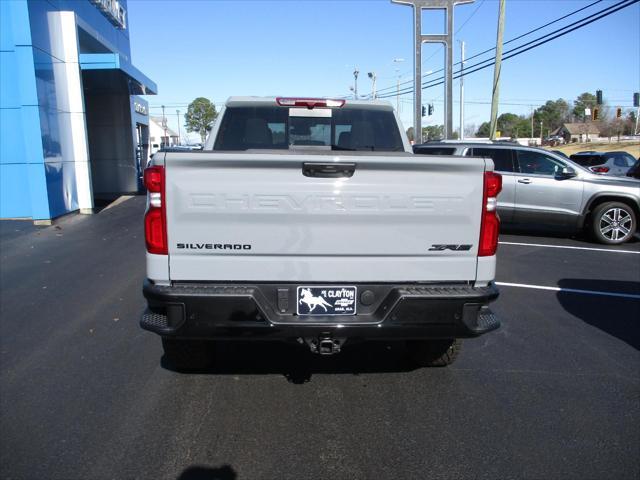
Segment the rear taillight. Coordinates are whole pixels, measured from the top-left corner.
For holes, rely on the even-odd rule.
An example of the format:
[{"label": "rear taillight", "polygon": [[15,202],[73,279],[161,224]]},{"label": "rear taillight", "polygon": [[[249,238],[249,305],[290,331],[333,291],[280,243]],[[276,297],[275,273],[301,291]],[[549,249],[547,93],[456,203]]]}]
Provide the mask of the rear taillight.
[{"label": "rear taillight", "polygon": [[148,252],[154,254],[166,255],[168,252],[168,248],[166,224],[165,195],[165,174],[164,167],[160,166],[153,166],[145,169],[144,174],[144,183],[148,193],[148,207],[144,217],[146,247]]},{"label": "rear taillight", "polygon": [[607,173],[609,170],[609,168],[605,166],[596,166],[594,167],[590,167],[590,170],[595,173]]},{"label": "rear taillight", "polygon": [[478,253],[478,256],[491,256],[495,255],[497,249],[500,220],[497,214],[497,197],[502,188],[502,176],[494,172],[485,172],[484,176],[483,201],[483,205]]},{"label": "rear taillight", "polygon": [[276,100],[277,104],[281,106],[298,107],[305,107],[312,110],[315,107],[342,107],[345,103],[345,99],[333,99],[311,98],[291,98],[277,97]]}]

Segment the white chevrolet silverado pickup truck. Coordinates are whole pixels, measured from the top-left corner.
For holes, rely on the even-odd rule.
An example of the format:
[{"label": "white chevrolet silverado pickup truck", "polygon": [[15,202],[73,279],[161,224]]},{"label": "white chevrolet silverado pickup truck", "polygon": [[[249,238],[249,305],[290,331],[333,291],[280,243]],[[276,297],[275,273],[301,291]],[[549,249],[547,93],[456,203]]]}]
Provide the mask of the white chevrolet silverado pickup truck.
[{"label": "white chevrolet silverado pickup truck", "polygon": [[211,340],[281,340],[297,342],[320,354],[337,354],[346,342],[361,340],[403,340],[411,357],[421,366],[446,366],[455,359],[462,338],[474,337],[498,328],[500,323],[487,305],[499,296],[494,281],[499,224],[495,200],[501,189],[501,175],[494,173],[492,160],[483,158],[414,155],[397,116],[387,102],[296,98],[231,97],[226,103],[202,151],[157,152],[143,175],[148,194],[145,226],[147,277],[142,290],[149,306],[142,316],[141,327],[161,335],[166,358],[178,369],[203,368],[211,361]]}]

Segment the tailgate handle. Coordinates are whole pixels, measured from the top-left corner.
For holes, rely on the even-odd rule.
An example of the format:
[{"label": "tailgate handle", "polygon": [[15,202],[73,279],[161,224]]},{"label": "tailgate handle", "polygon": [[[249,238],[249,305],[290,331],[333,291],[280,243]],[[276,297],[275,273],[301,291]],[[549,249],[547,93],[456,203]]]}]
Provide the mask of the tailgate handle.
[{"label": "tailgate handle", "polygon": [[327,178],[335,178],[352,177],[356,167],[356,163],[317,163],[305,162],[302,169],[303,175],[308,177]]}]

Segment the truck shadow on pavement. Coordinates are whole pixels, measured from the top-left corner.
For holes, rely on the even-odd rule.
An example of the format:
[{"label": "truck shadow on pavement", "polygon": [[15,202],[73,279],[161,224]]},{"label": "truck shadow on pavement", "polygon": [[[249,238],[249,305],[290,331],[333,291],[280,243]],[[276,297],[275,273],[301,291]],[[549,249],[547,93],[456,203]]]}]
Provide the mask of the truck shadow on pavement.
[{"label": "truck shadow on pavement", "polygon": [[300,384],[309,382],[314,374],[348,374],[409,372],[419,368],[408,358],[404,345],[400,342],[364,342],[344,346],[341,353],[330,356],[323,356],[311,353],[306,347],[280,342],[217,342],[212,344],[213,367],[203,370],[184,372],[175,369],[171,363],[163,356],[161,362],[162,368],[181,373],[219,375],[256,375],[281,374],[291,383]]},{"label": "truck shadow on pavement", "polygon": [[[589,324],[623,341],[637,350],[640,350],[640,299],[577,293],[559,291],[557,297],[559,302],[567,312]],[[640,295],[640,282],[601,280],[573,279],[562,279],[557,283],[560,288],[616,293],[621,294]]]},{"label": "truck shadow on pavement", "polygon": [[195,465],[187,468],[178,476],[176,480],[233,480],[237,479],[237,475],[234,469],[228,465],[224,465],[215,468],[197,465]]}]

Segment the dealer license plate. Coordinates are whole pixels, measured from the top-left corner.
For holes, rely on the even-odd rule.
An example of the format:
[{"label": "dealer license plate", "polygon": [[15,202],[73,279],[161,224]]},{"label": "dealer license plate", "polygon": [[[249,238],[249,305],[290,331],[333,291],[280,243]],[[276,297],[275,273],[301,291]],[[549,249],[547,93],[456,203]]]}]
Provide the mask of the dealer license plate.
[{"label": "dealer license plate", "polygon": [[357,291],[357,287],[353,286],[299,286],[297,289],[297,315],[356,315]]}]

